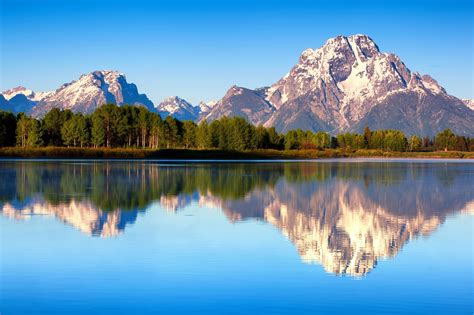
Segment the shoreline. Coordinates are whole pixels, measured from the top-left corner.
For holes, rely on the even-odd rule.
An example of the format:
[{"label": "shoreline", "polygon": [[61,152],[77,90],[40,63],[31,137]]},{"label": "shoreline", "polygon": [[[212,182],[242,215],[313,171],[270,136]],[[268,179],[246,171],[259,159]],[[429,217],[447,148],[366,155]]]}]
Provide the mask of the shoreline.
[{"label": "shoreline", "polygon": [[79,148],[57,147],[23,148],[17,147],[5,147],[0,149],[0,158],[27,158],[35,159],[39,158],[50,159],[126,159],[175,160],[250,160],[304,160],[350,158],[404,159],[474,159],[474,152],[449,151],[419,152],[399,152],[375,150],[345,150],[337,149],[315,150],[272,150],[230,151],[215,149],[162,149],[158,150],[150,149],[100,148]]}]

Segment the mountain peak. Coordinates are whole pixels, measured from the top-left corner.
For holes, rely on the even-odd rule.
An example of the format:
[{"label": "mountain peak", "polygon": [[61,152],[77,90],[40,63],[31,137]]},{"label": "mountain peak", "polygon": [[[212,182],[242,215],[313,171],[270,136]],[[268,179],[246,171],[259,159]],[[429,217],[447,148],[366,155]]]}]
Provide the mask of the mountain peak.
[{"label": "mountain peak", "polygon": [[19,94],[22,94],[28,97],[33,95],[34,93],[33,91],[28,89],[23,86],[17,86],[17,87],[9,89],[1,93],[7,101]]},{"label": "mountain peak", "polygon": [[156,106],[156,110],[159,112],[162,117],[171,116],[177,119],[182,120],[197,120],[200,113],[200,107],[194,106],[185,100],[177,96],[171,96],[164,99],[161,103]]}]

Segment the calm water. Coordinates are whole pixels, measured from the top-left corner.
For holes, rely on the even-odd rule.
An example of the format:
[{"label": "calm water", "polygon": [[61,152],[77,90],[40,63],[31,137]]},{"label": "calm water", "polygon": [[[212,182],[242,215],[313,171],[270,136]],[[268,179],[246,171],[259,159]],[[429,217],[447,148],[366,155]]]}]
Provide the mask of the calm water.
[{"label": "calm water", "polygon": [[128,314],[163,313],[243,314],[388,313],[470,314],[474,311],[473,288],[474,163],[418,161],[339,161],[292,163],[193,163],[168,164],[149,162],[21,161],[0,161],[0,223],[1,227],[0,278],[0,314],[89,314],[124,313]]}]

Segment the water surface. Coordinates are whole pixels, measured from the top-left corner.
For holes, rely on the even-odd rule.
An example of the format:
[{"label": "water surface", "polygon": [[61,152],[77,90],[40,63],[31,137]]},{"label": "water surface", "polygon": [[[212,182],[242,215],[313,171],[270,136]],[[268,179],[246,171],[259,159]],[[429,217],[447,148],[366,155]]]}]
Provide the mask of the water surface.
[{"label": "water surface", "polygon": [[383,161],[345,160],[318,162],[216,163],[193,162],[165,163],[138,161],[48,161],[0,160],[0,217],[1,231],[0,310],[2,314],[185,313],[265,313],[269,314],[324,313],[416,313],[469,314],[473,312],[473,259],[474,163],[455,161]]}]

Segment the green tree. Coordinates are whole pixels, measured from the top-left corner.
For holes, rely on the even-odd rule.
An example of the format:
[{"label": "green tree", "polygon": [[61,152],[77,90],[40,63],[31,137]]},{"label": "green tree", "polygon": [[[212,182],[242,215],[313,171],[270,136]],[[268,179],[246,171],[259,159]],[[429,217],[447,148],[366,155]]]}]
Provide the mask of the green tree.
[{"label": "green tree", "polygon": [[404,151],[406,150],[407,142],[406,138],[403,133],[403,132],[395,130],[387,130],[384,139],[384,149],[390,151]]},{"label": "green tree", "polygon": [[267,149],[271,147],[270,136],[270,135],[267,129],[261,125],[259,125],[255,130],[254,136],[252,140],[253,144],[256,148],[263,149]]},{"label": "green tree", "polygon": [[196,132],[196,143],[198,148],[209,148],[213,147],[212,139],[207,121],[208,120],[203,120],[198,126]]},{"label": "green tree", "polygon": [[140,134],[141,144],[142,148],[146,147],[148,132],[149,132],[150,120],[150,113],[145,107],[141,107],[139,108],[138,117],[138,126]]},{"label": "green tree", "polygon": [[456,138],[455,134],[450,130],[452,129],[445,129],[445,130],[437,134],[435,138],[435,145],[438,150],[445,150],[443,151],[453,150],[456,143]]},{"label": "green tree", "polygon": [[28,144],[28,138],[31,128],[31,119],[24,114],[25,113],[21,113],[18,115],[18,119],[16,131],[17,145],[22,147],[26,147]]},{"label": "green tree", "polygon": [[92,119],[91,138],[91,142],[94,147],[100,147],[104,145],[105,141],[105,132],[103,120],[99,111],[97,109],[92,115],[91,121]]},{"label": "green tree", "polygon": [[69,110],[61,110],[57,108],[53,108],[45,115],[42,121],[43,125],[44,135],[43,133],[44,141],[47,145],[59,146],[63,145],[61,132],[63,127],[64,123],[72,117],[72,112]]},{"label": "green tree", "polygon": [[289,150],[298,149],[300,148],[300,144],[298,140],[298,132],[295,130],[292,130],[288,131],[284,138],[284,144],[285,150]]},{"label": "green tree", "polygon": [[183,126],[183,143],[186,149],[187,148],[194,148],[196,145],[196,125],[194,122],[190,121],[184,121]]},{"label": "green tree", "polygon": [[367,125],[364,130],[364,137],[366,148],[370,148],[370,145],[372,133],[369,127]]},{"label": "green tree", "polygon": [[12,113],[3,111],[0,111],[0,147],[10,146],[14,146],[15,144],[15,133],[17,122],[15,117]]},{"label": "green tree", "polygon": [[85,117],[80,113],[74,114],[71,118],[64,123],[61,132],[63,141],[65,145],[70,146],[78,146],[82,147],[88,144],[90,136],[89,128]]},{"label": "green tree", "polygon": [[415,152],[420,150],[422,145],[422,141],[421,138],[415,135],[412,135],[409,140],[408,143],[408,147],[409,151],[411,151]]},{"label": "green tree", "polygon": [[43,136],[43,130],[40,122],[37,120],[33,118],[29,118],[30,122],[29,125],[30,127],[27,138],[27,146],[34,147],[39,147],[44,145]]}]

